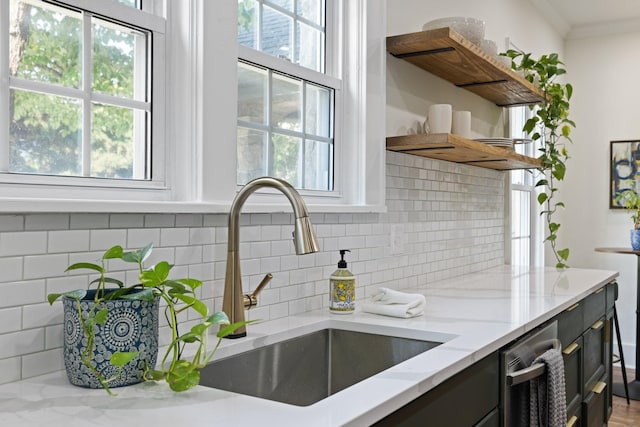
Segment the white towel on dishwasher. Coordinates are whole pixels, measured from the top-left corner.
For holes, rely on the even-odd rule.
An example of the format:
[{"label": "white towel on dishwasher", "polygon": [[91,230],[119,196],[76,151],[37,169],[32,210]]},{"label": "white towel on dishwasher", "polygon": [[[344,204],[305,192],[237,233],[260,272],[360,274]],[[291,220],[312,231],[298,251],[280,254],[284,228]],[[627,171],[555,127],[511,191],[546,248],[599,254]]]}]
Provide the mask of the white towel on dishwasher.
[{"label": "white towel on dishwasher", "polygon": [[377,293],[372,296],[371,301],[363,305],[363,311],[375,314],[404,318],[409,318],[423,315],[426,302],[425,296],[421,294],[411,293],[407,293],[387,288],[381,287]]}]

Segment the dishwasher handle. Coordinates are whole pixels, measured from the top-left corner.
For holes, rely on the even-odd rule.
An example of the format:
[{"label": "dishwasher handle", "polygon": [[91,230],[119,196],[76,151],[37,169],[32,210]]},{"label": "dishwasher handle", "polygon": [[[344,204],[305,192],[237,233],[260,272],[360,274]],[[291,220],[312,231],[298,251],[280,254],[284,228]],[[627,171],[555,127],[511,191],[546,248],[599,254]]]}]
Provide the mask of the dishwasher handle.
[{"label": "dishwasher handle", "polygon": [[[537,363],[517,371],[511,372],[506,374],[507,385],[513,386],[527,382],[544,374],[547,366],[543,363]],[[561,342],[557,339],[553,339],[551,343],[553,349],[561,350]]]}]

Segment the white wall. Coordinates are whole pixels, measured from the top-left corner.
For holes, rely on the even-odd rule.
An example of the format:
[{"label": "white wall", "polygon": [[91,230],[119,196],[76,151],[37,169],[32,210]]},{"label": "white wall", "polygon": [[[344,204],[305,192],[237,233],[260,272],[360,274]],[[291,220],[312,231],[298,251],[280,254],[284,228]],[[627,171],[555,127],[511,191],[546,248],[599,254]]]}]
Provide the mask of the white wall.
[{"label": "white wall", "polygon": [[640,93],[640,81],[637,76],[640,65],[640,31],[632,33],[609,35],[567,41],[565,62],[568,70],[568,79],[574,87],[574,94],[571,104],[571,117],[576,123],[576,128],[572,135],[573,144],[568,147],[571,157],[568,163],[567,176],[561,191],[567,206],[560,217],[562,224],[561,234],[562,246],[567,244],[571,247],[570,265],[578,267],[590,267],[619,271],[620,294],[617,305],[627,365],[634,365],[635,343],[636,277],[637,268],[636,257],[632,255],[596,253],[594,247],[629,247],[629,230],[633,226],[627,211],[609,209],[610,141],[617,140],[640,139],[640,124],[638,104]]}]

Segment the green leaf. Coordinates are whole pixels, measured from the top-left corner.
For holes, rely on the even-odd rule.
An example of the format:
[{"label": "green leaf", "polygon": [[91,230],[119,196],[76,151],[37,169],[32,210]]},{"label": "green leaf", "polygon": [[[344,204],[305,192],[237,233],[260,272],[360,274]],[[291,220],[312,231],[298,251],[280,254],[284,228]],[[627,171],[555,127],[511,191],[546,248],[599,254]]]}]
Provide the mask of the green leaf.
[{"label": "green leaf", "polygon": [[140,265],[147,259],[151,252],[153,247],[152,242],[143,248],[137,250],[125,252],[121,258],[126,262],[132,263],[136,263]]},{"label": "green leaf", "polygon": [[102,259],[121,259],[123,255],[123,249],[120,245],[116,245],[106,251],[103,255]]},{"label": "green leaf", "polygon": [[182,294],[177,294],[179,295],[175,295],[176,298],[184,302],[197,312],[204,318],[208,315],[208,307],[201,301],[191,296]]},{"label": "green leaf", "polygon": [[208,322],[204,322],[193,326],[191,329],[191,333],[196,335],[198,336],[202,336],[212,325],[213,324]]},{"label": "green leaf", "polygon": [[101,309],[95,313],[94,320],[96,324],[104,324],[106,321],[108,316],[108,312],[107,308],[103,308]]},{"label": "green leaf", "polygon": [[227,336],[231,334],[236,330],[241,327],[259,320],[253,320],[251,321],[243,321],[234,323],[226,326],[222,328],[218,331],[217,336],[218,338],[222,338]]},{"label": "green leaf", "polygon": [[553,223],[549,223],[548,227],[551,232],[554,233],[560,228],[560,224],[551,222]]},{"label": "green leaf", "polygon": [[91,263],[81,262],[80,263],[76,263],[69,266],[65,271],[66,272],[74,270],[83,269],[88,269],[96,271],[100,273],[104,273],[104,269],[99,265]]},{"label": "green leaf", "polygon": [[201,340],[202,335],[191,332],[189,332],[179,337],[178,340],[182,341],[186,343],[193,343]]},{"label": "green leaf", "polygon": [[172,267],[168,262],[163,261],[148,269],[141,272],[140,276],[140,280],[143,285],[150,287],[157,286],[163,283],[167,278]]},{"label": "green leaf", "polygon": [[221,311],[218,311],[213,313],[210,317],[206,319],[206,322],[213,324],[224,324],[228,325],[229,321],[228,317],[225,312]]},{"label": "green leaf", "polygon": [[570,248],[567,248],[559,250],[557,252],[561,259],[566,260],[568,259],[570,250],[568,249]]},{"label": "green leaf", "polygon": [[122,281],[113,278],[107,277],[103,277],[105,278],[97,278],[91,281],[90,284],[100,283],[101,282],[114,284],[121,288],[125,285]]},{"label": "green leaf", "polygon": [[51,304],[61,296],[64,296],[78,300],[80,300],[86,296],[87,292],[86,290],[82,289],[77,289],[79,290],[75,290],[66,292],[60,294],[56,293],[49,294],[48,296],[48,300],[50,304]]},{"label": "green leaf", "polygon": [[156,297],[154,289],[150,288],[146,288],[135,292],[125,294],[120,297],[123,299],[130,300],[134,300],[153,301]]},{"label": "green leaf", "polygon": [[183,278],[181,279],[175,280],[180,283],[184,284],[191,288],[193,290],[197,289],[198,287],[202,286],[202,281],[196,279],[188,278]]},{"label": "green leaf", "polygon": [[548,198],[547,194],[545,193],[540,193],[537,198],[539,204],[543,204]]},{"label": "green leaf", "polygon": [[143,264],[150,255],[152,253],[153,245],[154,244],[150,243],[148,245],[141,249],[140,248],[139,254],[140,262]]},{"label": "green leaf", "polygon": [[116,352],[112,354],[110,361],[112,365],[119,367],[123,367],[137,356],[138,356],[139,352]]},{"label": "green leaf", "polygon": [[50,305],[52,305],[58,298],[62,296],[62,294],[58,293],[50,293],[52,294],[48,294],[47,298]]},{"label": "green leaf", "polygon": [[165,379],[165,373],[164,371],[156,370],[150,370],[146,372],[147,375],[146,379],[148,380],[159,381]]},{"label": "green leaf", "polygon": [[170,288],[169,293],[173,296],[177,295],[178,294],[187,294],[187,293],[191,294],[192,292],[191,290],[186,287],[180,282],[173,280],[167,280],[161,284],[165,287],[166,287]]},{"label": "green leaf", "polygon": [[178,392],[187,390],[199,384],[200,380],[200,373],[194,364],[185,360],[177,360],[166,373],[166,380],[172,390]]}]

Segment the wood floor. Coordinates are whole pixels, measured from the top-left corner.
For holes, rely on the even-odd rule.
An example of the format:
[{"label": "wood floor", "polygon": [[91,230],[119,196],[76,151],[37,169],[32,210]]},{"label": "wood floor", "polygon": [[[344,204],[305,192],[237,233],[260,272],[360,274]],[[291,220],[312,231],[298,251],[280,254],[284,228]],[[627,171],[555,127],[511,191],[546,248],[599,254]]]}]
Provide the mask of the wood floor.
[{"label": "wood floor", "polygon": [[[626,398],[622,397],[613,396],[613,412],[608,424],[609,427],[636,427],[640,426],[640,401],[631,400],[629,405],[627,405]],[[614,367],[614,382],[622,382],[622,377],[620,369]],[[628,370],[627,369],[627,376],[629,381],[636,377],[634,371]]]}]

